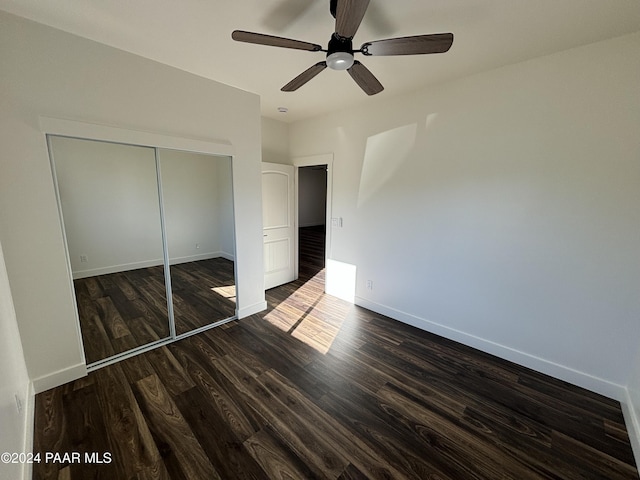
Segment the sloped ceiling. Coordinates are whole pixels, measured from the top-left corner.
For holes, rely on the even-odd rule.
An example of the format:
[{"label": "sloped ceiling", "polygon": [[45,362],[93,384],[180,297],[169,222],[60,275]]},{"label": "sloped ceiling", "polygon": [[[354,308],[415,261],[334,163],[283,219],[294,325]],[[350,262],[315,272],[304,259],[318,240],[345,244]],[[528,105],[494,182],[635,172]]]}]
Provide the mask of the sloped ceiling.
[{"label": "sloped ceiling", "polygon": [[[386,89],[375,97],[365,95],[346,72],[327,70],[294,93],[282,93],[280,87],[315,63],[324,59],[324,53],[285,49],[234,42],[230,34],[235,28],[298,39],[326,46],[334,27],[334,20],[329,13],[329,0],[54,0],[0,0],[0,9],[133,53],[260,95],[263,115],[289,122],[325,113],[335,109],[388,97],[437,83],[640,30],[640,0],[393,0],[372,0],[363,22],[354,40],[355,47],[371,40],[428,33],[452,32],[456,36],[451,50],[446,54],[395,57],[358,57],[377,77]],[[290,111],[283,115],[276,110],[281,105]]]}]

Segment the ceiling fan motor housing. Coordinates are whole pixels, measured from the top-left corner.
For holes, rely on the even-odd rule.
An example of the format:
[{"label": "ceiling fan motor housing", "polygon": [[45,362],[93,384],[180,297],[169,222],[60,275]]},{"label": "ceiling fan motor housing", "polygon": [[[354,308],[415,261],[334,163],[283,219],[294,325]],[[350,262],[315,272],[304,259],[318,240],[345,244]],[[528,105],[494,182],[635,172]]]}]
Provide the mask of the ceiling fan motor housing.
[{"label": "ceiling fan motor housing", "polygon": [[345,70],[351,67],[354,61],[353,55],[352,40],[349,38],[342,37],[334,33],[329,42],[327,52],[327,66],[335,70]]}]

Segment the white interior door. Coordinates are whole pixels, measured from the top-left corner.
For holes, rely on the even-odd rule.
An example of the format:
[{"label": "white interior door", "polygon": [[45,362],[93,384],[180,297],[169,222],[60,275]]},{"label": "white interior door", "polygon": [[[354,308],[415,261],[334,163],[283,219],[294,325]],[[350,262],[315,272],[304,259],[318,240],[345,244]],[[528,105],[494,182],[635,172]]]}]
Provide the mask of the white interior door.
[{"label": "white interior door", "polygon": [[262,162],[262,171],[263,222],[265,289],[269,289],[296,279],[295,260],[295,211],[294,180],[295,170],[293,166]]}]

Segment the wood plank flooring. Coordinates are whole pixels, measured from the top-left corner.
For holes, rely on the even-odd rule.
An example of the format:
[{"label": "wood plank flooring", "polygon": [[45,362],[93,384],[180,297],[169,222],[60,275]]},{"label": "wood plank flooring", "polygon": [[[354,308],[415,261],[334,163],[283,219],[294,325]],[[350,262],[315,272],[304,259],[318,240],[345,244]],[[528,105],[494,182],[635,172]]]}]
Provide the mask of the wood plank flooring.
[{"label": "wood plank flooring", "polygon": [[[89,364],[169,336],[166,295],[163,266],[145,268],[74,280],[74,284],[86,359]],[[176,331],[178,335],[235,315],[235,286],[233,262],[223,258],[215,258],[171,266],[172,288]]]},{"label": "wood plank flooring", "polygon": [[[299,281],[267,291],[269,310],[92,372],[88,377],[36,395],[35,452],[110,452],[114,461],[104,464],[70,463],[42,463],[34,465],[34,479],[367,479],[638,479],[638,475],[618,402],[400,323],[323,294],[322,254],[313,254],[302,266]],[[311,232],[312,242],[322,246],[323,233]]]}]

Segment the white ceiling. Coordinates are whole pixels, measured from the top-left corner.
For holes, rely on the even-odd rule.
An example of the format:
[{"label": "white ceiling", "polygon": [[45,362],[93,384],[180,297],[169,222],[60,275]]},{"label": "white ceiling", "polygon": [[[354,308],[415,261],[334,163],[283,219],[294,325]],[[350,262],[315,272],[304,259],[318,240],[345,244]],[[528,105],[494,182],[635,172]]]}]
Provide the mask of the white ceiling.
[{"label": "white ceiling", "polygon": [[[263,115],[289,122],[359,103],[371,102],[440,82],[640,30],[640,0],[393,0],[372,0],[363,22],[354,40],[354,48],[367,41],[398,36],[451,32],[456,36],[448,54],[390,57],[357,57],[375,74],[386,89],[373,98],[364,94],[346,72],[327,70],[292,94],[281,92],[281,87],[304,70],[324,58],[325,53],[293,50],[234,42],[230,33],[235,29],[271,34],[326,45],[334,28],[334,20],[329,13],[329,0],[0,0],[0,9],[260,95]],[[284,115],[277,112],[278,106],[286,106],[290,112]]]}]

